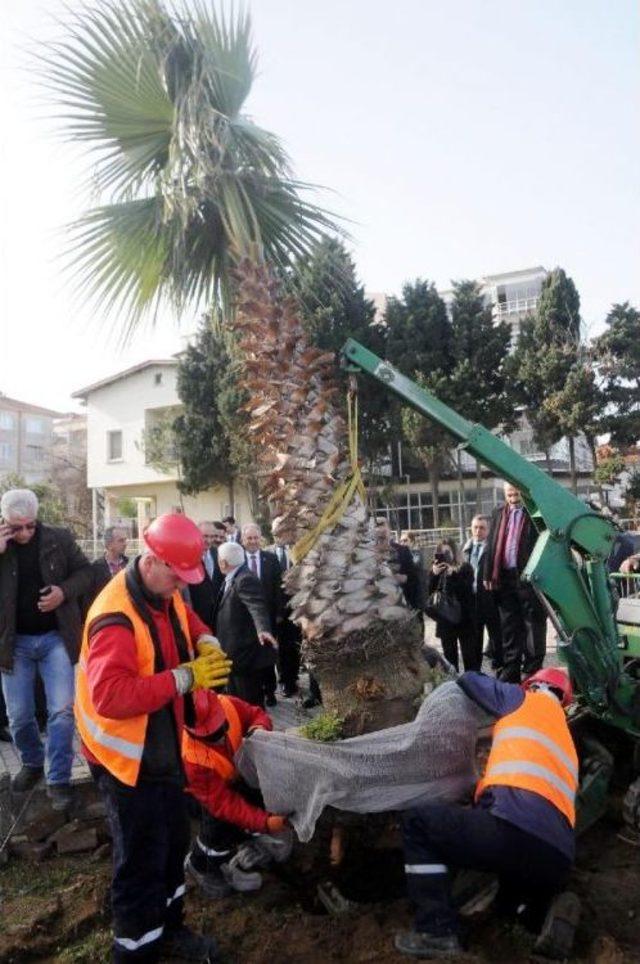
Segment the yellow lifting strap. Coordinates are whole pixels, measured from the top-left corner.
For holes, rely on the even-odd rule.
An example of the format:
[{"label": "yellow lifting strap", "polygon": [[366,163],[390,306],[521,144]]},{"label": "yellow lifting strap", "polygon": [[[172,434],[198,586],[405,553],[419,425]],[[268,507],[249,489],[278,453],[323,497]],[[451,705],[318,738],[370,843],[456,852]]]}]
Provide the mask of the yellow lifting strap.
[{"label": "yellow lifting strap", "polygon": [[299,564],[313,547],[321,535],[328,529],[332,528],[339,522],[353,498],[357,492],[364,503],[366,499],[365,489],[358,463],[358,410],[357,393],[351,389],[347,392],[348,436],[351,472],[348,478],[337,486],[330,500],[315,527],[301,538],[293,547],[290,554],[294,564]]}]

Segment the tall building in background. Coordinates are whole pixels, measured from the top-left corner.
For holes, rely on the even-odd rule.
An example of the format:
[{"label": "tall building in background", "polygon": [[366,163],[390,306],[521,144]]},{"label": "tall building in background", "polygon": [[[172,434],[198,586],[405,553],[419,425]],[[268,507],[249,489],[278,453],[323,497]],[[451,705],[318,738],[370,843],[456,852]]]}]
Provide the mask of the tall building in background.
[{"label": "tall building in background", "polygon": [[61,417],[61,413],[12,398],[0,393],[0,477],[12,474],[18,475],[28,484],[35,484],[47,481],[51,476],[53,457],[54,420]]}]

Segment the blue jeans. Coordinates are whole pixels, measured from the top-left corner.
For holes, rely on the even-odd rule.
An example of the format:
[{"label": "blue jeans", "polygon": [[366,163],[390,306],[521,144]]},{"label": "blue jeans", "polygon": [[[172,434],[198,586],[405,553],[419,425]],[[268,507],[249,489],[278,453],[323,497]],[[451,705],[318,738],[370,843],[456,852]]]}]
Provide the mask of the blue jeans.
[{"label": "blue jeans", "polygon": [[20,754],[23,766],[43,767],[45,755],[35,716],[35,689],[36,671],[40,674],[44,686],[47,709],[47,783],[52,784],[67,784],[70,780],[73,756],[74,717],[73,712],[74,688],[74,669],[61,636],[56,630],[42,635],[15,635],[13,673],[2,673],[2,687],[6,704],[10,730],[14,743]]}]

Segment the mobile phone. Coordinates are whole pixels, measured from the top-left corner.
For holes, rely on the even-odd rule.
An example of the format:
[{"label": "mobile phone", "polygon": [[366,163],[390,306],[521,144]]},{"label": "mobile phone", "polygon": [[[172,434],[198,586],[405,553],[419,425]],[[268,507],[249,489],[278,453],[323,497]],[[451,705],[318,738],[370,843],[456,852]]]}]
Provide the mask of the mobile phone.
[{"label": "mobile phone", "polygon": [[436,552],[434,555],[434,561],[437,563],[442,563],[447,561],[444,553],[440,552]]}]

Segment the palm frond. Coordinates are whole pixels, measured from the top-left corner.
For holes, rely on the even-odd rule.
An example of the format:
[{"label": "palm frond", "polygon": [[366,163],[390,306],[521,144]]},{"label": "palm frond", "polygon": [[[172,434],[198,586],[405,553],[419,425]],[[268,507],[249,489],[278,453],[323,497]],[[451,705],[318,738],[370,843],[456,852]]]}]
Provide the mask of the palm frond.
[{"label": "palm frond", "polygon": [[73,226],[71,255],[78,283],[106,310],[125,313],[127,333],[166,299],[174,310],[210,308],[212,298],[229,303],[232,261],[248,252],[259,252],[280,268],[305,251],[326,231],[337,231],[331,214],[303,197],[310,187],[293,179],[289,158],[280,140],[241,112],[256,74],[256,57],[248,14],[225,17],[199,0],[168,7],[160,0],[96,0],[95,5],[77,8],[63,40],[47,45],[41,57],[46,82],[63,108],[61,117],[70,138],[88,146],[94,182],[103,203]]}]

